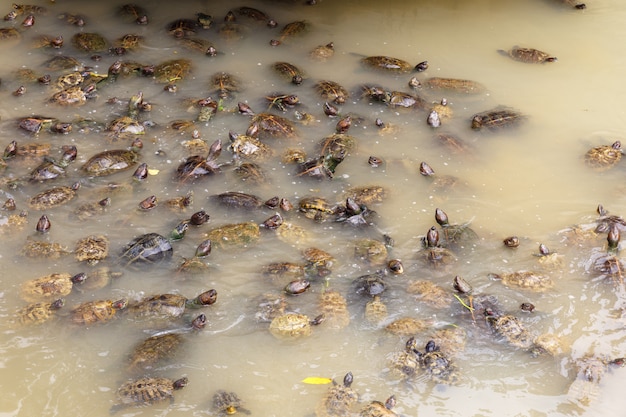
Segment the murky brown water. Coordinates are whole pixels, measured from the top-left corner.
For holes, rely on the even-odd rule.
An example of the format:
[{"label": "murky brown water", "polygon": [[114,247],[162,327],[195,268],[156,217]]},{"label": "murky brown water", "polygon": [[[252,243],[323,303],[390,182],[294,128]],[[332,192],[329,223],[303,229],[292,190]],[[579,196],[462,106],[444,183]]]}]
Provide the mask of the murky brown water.
[{"label": "murky brown water", "polygon": [[[600,173],[584,165],[583,156],[589,148],[623,139],[622,76],[626,66],[621,38],[626,10],[619,1],[589,2],[586,11],[576,11],[549,1],[522,2],[424,2],[324,1],[314,7],[286,2],[146,2],[151,24],[141,27],[115,17],[115,3],[59,2],[45,5],[50,11],[22,34],[20,44],[2,46],[0,144],[48,142],[56,158],[62,145],[76,145],[79,153],[64,179],[3,189],[2,201],[12,195],[21,211],[36,192],[81,180],[78,197],[65,206],[42,212],[30,209],[25,229],[2,233],[0,313],[4,319],[1,343],[0,416],[105,415],[114,402],[117,387],[132,376],[125,371],[128,355],[137,343],[159,329],[136,324],[126,317],[103,326],[80,328],[70,325],[67,314],[74,305],[89,300],[130,298],[175,291],[189,297],[209,288],[218,290],[218,302],[205,310],[209,323],[203,332],[189,336],[182,353],[151,375],[189,378],[189,386],[175,395],[175,402],[124,411],[134,415],[203,415],[212,413],[211,398],[219,388],[237,392],[255,416],[311,416],[329,386],[301,383],[307,376],[332,377],[338,382],[351,370],[362,403],[395,395],[399,415],[492,416],[622,415],[625,404],[620,390],[626,375],[619,367],[591,386],[593,401],[584,405],[569,387],[577,379],[576,362],[587,354],[602,358],[626,356],[622,286],[594,274],[593,261],[607,250],[605,234],[577,244],[559,232],[574,224],[593,223],[599,202],[615,215],[624,214],[623,165]],[[259,113],[266,105],[262,97],[275,92],[297,93],[302,103],[299,110],[316,116],[317,123],[297,126],[298,138],[267,140],[276,155],[261,164],[269,179],[262,186],[240,181],[228,165],[220,173],[191,183],[172,180],[177,166],[190,154],[180,143],[191,138],[191,130],[180,132],[168,127],[174,119],[195,120],[198,111],[184,101],[210,96],[209,76],[225,70],[241,79],[242,90],[222,105],[230,111],[242,100]],[[282,213],[286,221],[305,227],[309,236],[298,243],[282,242],[273,231],[262,230],[260,242],[245,249],[212,250],[209,273],[189,276],[175,272],[185,256],[190,258],[208,230],[227,223],[266,220],[274,210],[240,211],[217,206],[208,196],[228,191],[252,192],[264,199],[277,195],[297,204],[302,197],[316,195],[341,203],[348,187],[380,184],[389,191],[384,203],[372,205],[375,226],[360,230],[331,222],[317,223],[294,211]],[[127,77],[98,87],[98,97],[79,107],[62,107],[48,101],[55,88],[16,80],[13,71],[26,66],[44,75],[43,62],[58,53],[71,54],[103,75],[117,58],[104,53],[101,61],[94,62],[71,46],[70,37],[80,30],[101,33],[111,41],[129,32],[145,36],[145,46],[121,58],[151,65],[182,56],[193,60],[192,74],[171,94],[151,78]],[[85,117],[106,123],[125,113],[128,97],[141,91],[154,110],[139,117],[154,124],[144,136],[140,160],[159,172],[125,192],[114,194],[108,211],[86,222],[70,217],[78,205],[104,198],[103,188],[111,182],[131,184],[131,171],[94,179],[86,178],[79,168],[96,151],[128,147],[129,141],[110,142],[103,131],[74,130],[69,135],[29,134],[16,128],[16,119],[36,114],[72,121]],[[328,285],[346,297],[352,321],[339,331],[323,323],[307,338],[280,341],[254,319],[258,295],[267,292],[279,293],[290,278],[271,279],[261,273],[263,266],[276,261],[302,262],[301,251],[309,246],[326,250],[337,259],[327,280],[314,280],[306,294],[288,298],[289,310],[315,316],[320,295]],[[56,321],[26,328],[10,324],[16,311],[26,304],[20,297],[21,282],[54,272],[87,273],[97,268],[77,262],[71,254],[56,260],[27,259],[19,253],[27,239],[49,240],[73,248],[78,238],[101,233],[110,239],[111,255],[102,263],[125,273],[105,289],[73,291]],[[429,102],[447,98],[454,115],[435,131],[426,124],[427,111],[396,109],[358,99],[359,85],[367,83],[407,92],[410,75],[395,76],[367,71],[359,65],[359,55],[391,55],[415,63],[427,60],[430,68],[416,77],[449,77],[476,80],[487,87],[486,93],[470,96],[419,91]],[[551,333],[563,339],[564,354],[535,357],[500,340],[456,301],[441,309],[430,306],[405,291],[410,282],[429,279],[449,291],[455,274],[471,282],[476,294],[497,295],[503,311],[516,315],[533,334]],[[421,375],[405,382],[389,372],[389,358],[403,349],[407,336],[389,336],[382,326],[401,316],[426,320],[430,328],[416,335],[421,351],[435,329],[457,326],[467,332],[466,349],[453,358],[461,376],[455,385],[436,384]],[[321,79],[333,79],[354,93],[340,111],[361,116],[364,121],[349,131],[359,142],[338,167],[334,180],[316,181],[296,176],[296,167],[279,161],[286,148],[301,148],[313,155],[320,140],[334,131],[337,120],[326,118],[312,84]],[[364,320],[365,299],[355,293],[353,279],[381,268],[353,258],[354,244],[362,236],[382,240],[383,232],[396,240],[389,256],[404,261],[405,274],[385,278],[389,287],[382,297],[390,314],[380,326]],[[211,215],[210,223],[190,230],[182,241],[174,242],[173,262],[150,269],[132,269],[115,264],[121,248],[134,237],[149,231],[167,235],[179,222],[202,208]],[[423,260],[420,239],[433,224],[435,208],[444,208],[453,223],[470,222],[481,239],[456,251],[456,262],[438,269]],[[191,18],[200,11],[216,16],[214,27],[197,35],[213,41],[221,54],[213,59],[181,48],[164,28],[174,18]],[[226,42],[216,32],[229,8],[241,5],[259,7],[280,22],[276,30],[241,19],[247,30],[242,41]],[[208,122],[193,125],[208,144],[220,138],[225,144],[219,161],[229,162],[228,132],[245,133],[250,117],[223,111]],[[520,111],[527,117],[518,128],[489,133],[470,130],[471,115],[501,105]],[[508,288],[487,274],[537,269],[555,280],[554,288],[540,293]],[[558,63],[526,66],[495,53],[516,44],[543,49],[558,56]],[[179,214],[161,205],[148,212],[138,212],[137,203],[152,194],[162,201],[194,191],[194,204]],[[274,49],[268,45],[283,24],[306,18],[312,30]],[[275,61],[287,61],[304,68],[308,77],[300,87],[284,82],[270,70]],[[437,190],[418,172],[421,161],[427,161],[438,175],[457,176],[462,183],[450,190]],[[456,134],[470,149],[458,155],[438,145],[433,137],[440,132]],[[17,158],[7,162],[4,178],[22,178],[40,161]],[[30,49],[31,40],[42,34],[64,36],[66,43],[62,50]],[[541,242],[562,256],[562,266],[548,270],[535,255]],[[334,41],[336,56],[323,64],[307,58],[312,47]],[[55,19],[62,11],[83,14],[87,22],[82,30]],[[34,232],[38,217],[45,213],[53,224],[45,236]],[[522,245],[513,251],[502,246],[502,238],[518,234]],[[373,124],[378,117],[396,129],[385,135]],[[518,310],[521,302],[532,302],[537,308],[531,315]],[[377,169],[366,164],[370,154],[385,160]],[[10,94],[24,84],[25,96]],[[293,108],[283,115],[295,121]],[[4,1],[0,14],[11,11]],[[117,96],[120,104],[106,103]]]}]

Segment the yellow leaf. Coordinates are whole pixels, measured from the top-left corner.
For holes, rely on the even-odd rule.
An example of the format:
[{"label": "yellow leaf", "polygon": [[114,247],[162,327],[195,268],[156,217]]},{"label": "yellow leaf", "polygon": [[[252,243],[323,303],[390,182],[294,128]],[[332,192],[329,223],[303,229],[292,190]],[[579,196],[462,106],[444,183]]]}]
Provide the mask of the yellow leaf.
[{"label": "yellow leaf", "polygon": [[304,379],[303,378],[302,382],[308,384],[330,384],[332,381],[332,379],[323,377],[308,377]]},{"label": "yellow leaf", "polygon": [[157,169],[148,169],[148,173],[149,175],[153,175],[153,176],[158,174],[159,172],[159,170]]}]

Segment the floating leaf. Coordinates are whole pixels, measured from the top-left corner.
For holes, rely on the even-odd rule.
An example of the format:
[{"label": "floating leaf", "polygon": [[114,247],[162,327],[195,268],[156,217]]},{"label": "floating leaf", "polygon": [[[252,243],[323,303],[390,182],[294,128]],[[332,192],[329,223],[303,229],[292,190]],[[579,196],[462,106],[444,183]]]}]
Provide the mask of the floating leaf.
[{"label": "floating leaf", "polygon": [[313,384],[317,385],[324,384],[328,384],[332,383],[332,379],[323,377],[308,377],[300,381],[306,384]]}]

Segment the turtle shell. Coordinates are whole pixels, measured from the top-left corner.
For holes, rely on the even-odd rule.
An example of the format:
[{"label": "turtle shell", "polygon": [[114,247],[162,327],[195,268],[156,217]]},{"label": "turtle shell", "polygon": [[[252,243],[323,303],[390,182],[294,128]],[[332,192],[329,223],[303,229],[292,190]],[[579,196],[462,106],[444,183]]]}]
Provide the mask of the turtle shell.
[{"label": "turtle shell", "polygon": [[123,248],[121,255],[122,260],[128,265],[137,263],[146,264],[156,264],[171,259],[173,253],[173,249],[168,239],[156,233],[148,233],[136,237]]},{"label": "turtle shell", "polygon": [[519,124],[524,118],[522,114],[516,111],[504,108],[499,108],[475,114],[471,119],[471,125],[472,129],[479,130],[481,129],[494,130]]},{"label": "turtle shell", "polygon": [[260,137],[289,138],[296,138],[296,131],[293,123],[284,117],[268,113],[260,113],[253,117],[251,124],[248,130],[258,131]]},{"label": "turtle shell", "polygon": [[109,241],[107,237],[102,235],[97,236],[88,236],[77,241],[74,253],[76,258],[80,262],[85,261],[88,263],[93,265],[106,258],[109,252]]},{"label": "turtle shell", "polygon": [[517,272],[498,274],[491,274],[489,278],[497,279],[501,279],[502,283],[510,287],[538,291],[543,291],[553,287],[554,283],[550,277],[533,271],[515,271]]},{"label": "turtle shell", "polygon": [[168,83],[184,79],[190,73],[192,64],[191,65],[191,60],[185,59],[179,59],[175,60],[170,60],[157,65],[154,70],[155,79],[159,82],[164,83]]},{"label": "turtle shell", "polygon": [[501,316],[486,316],[487,321],[494,331],[503,338],[511,345],[523,349],[528,349],[532,347],[534,339],[533,335],[529,332],[515,316],[509,315],[505,315]]},{"label": "turtle shell", "polygon": [[[306,78],[305,73],[299,68],[293,64],[286,62],[277,62],[272,65],[272,67],[276,73],[286,80],[295,84],[299,84],[302,79]],[[298,83],[298,76],[299,78],[300,81]]]},{"label": "turtle shell", "polygon": [[361,62],[366,67],[387,72],[395,73],[400,74],[411,72],[415,67],[403,60],[397,58],[386,56],[370,56],[362,59]]},{"label": "turtle shell", "polygon": [[374,324],[378,324],[387,318],[388,314],[387,307],[381,300],[379,295],[375,295],[372,300],[368,301],[365,307],[365,317],[367,321]]},{"label": "turtle shell", "polygon": [[127,300],[121,300],[116,301],[108,300],[97,300],[83,303],[71,310],[71,321],[76,324],[85,325],[100,323],[104,323],[113,320],[116,316],[117,312],[127,307]]},{"label": "turtle shell", "polygon": [[131,169],[138,162],[138,154],[131,150],[117,149],[119,150],[111,150],[100,152],[91,157],[81,168],[81,170],[85,171],[88,175],[97,177],[104,176]]},{"label": "turtle shell", "polygon": [[61,298],[51,302],[45,302],[33,303],[19,310],[16,315],[22,325],[37,325],[45,322],[52,318],[57,310],[64,306],[64,299]]},{"label": "turtle shell", "polygon": [[341,329],[347,326],[350,322],[350,315],[347,306],[346,299],[339,292],[332,290],[326,290],[321,296],[319,302],[319,311],[323,314],[326,325],[327,326],[334,329]]},{"label": "turtle shell", "polygon": [[32,197],[29,201],[29,207],[35,210],[45,210],[63,205],[67,203],[76,197],[76,191],[77,187],[71,187],[62,186],[56,187],[44,191]]},{"label": "turtle shell", "polygon": [[132,372],[143,372],[152,369],[159,363],[169,358],[173,357],[183,342],[183,335],[179,333],[166,333],[164,334],[156,335],[148,338],[135,347],[130,357],[129,370]]},{"label": "turtle shell", "polygon": [[249,414],[248,410],[241,409],[243,403],[236,393],[232,392],[228,392],[223,390],[219,390],[214,394],[213,399],[213,406],[215,410],[222,414],[231,415],[236,413],[239,411],[243,411],[248,414]]},{"label": "turtle shell", "polygon": [[336,417],[341,416],[343,417],[351,415],[352,407],[357,403],[359,398],[358,393],[351,388],[351,385],[353,381],[353,376],[351,372],[348,372],[344,377],[343,384],[338,384],[333,381],[333,385],[328,390],[325,396],[320,402],[316,408],[316,417]]},{"label": "turtle shell", "polygon": [[617,141],[610,145],[604,145],[593,148],[586,152],[585,157],[585,163],[589,166],[599,171],[607,170],[613,167],[622,159],[621,141]]},{"label": "turtle shell", "polygon": [[64,255],[71,253],[67,248],[58,243],[32,240],[28,240],[22,248],[21,252],[25,257],[36,259],[42,258],[47,259],[57,259]]},{"label": "turtle shell", "polygon": [[333,57],[335,53],[334,47],[334,43],[332,42],[325,45],[321,45],[316,47],[309,52],[309,57],[313,60],[320,62],[324,62]]},{"label": "turtle shell", "polygon": [[161,294],[148,297],[136,303],[130,305],[128,310],[137,320],[148,319],[168,319],[181,317],[187,308],[195,308],[213,304],[217,299],[217,292],[213,289],[202,293],[193,299],[189,299],[179,294]]},{"label": "turtle shell", "polygon": [[72,38],[72,43],[74,47],[82,51],[90,53],[104,51],[108,48],[109,44],[107,40],[102,36],[96,33],[78,32]]},{"label": "turtle shell", "polygon": [[287,313],[274,318],[271,322],[269,329],[272,334],[273,335],[278,338],[285,337],[296,337],[309,336],[312,332],[311,323],[309,317],[303,314],[291,313]]},{"label": "turtle shell", "polygon": [[545,52],[532,48],[515,46],[508,51],[499,50],[499,52],[504,54],[517,61],[525,63],[539,63],[554,62],[558,59]]},{"label": "turtle shell", "polygon": [[396,397],[392,396],[387,399],[385,403],[378,401],[373,401],[368,404],[362,408],[359,414],[360,417],[393,417],[398,415],[392,410],[395,404],[395,398]]},{"label": "turtle shell", "polygon": [[257,223],[251,222],[246,222],[244,223],[228,224],[212,230],[206,234],[206,238],[211,240],[214,247],[221,248],[244,247],[256,243],[260,237],[260,229]]},{"label": "turtle shell", "polygon": [[78,274],[73,276],[67,273],[54,273],[42,277],[24,282],[21,287],[21,297],[25,300],[30,302],[51,301],[67,295],[71,293],[74,283],[85,281],[85,274]]},{"label": "turtle shell", "polygon": [[150,404],[173,399],[174,391],[185,387],[189,380],[185,377],[175,381],[167,378],[155,377],[145,377],[135,380],[126,382],[119,387],[116,394],[117,402],[111,409],[111,413],[114,413],[120,409],[131,406],[138,406]]},{"label": "turtle shell", "polygon": [[439,90],[445,92],[469,94],[476,94],[484,92],[487,89],[481,84],[471,80],[449,78],[435,77],[424,79],[421,83],[423,87],[435,90]]},{"label": "turtle shell", "polygon": [[429,326],[422,320],[408,317],[404,317],[395,320],[387,325],[384,329],[388,332],[395,335],[406,336],[412,336],[421,332]]},{"label": "turtle shell", "polygon": [[325,100],[332,101],[338,104],[343,104],[349,96],[348,91],[344,87],[337,83],[333,81],[323,80],[316,83],[314,87],[316,92]]}]

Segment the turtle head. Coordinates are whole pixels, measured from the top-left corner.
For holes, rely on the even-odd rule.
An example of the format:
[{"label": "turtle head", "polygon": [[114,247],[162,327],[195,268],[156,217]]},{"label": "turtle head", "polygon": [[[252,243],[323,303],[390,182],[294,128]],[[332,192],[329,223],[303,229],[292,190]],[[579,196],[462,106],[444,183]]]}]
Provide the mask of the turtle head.
[{"label": "turtle head", "polygon": [[83,272],[81,272],[71,277],[71,281],[76,284],[84,282],[87,278],[87,275]]},{"label": "turtle head", "polygon": [[196,330],[200,330],[204,328],[206,324],[206,318],[205,314],[200,314],[192,321],[191,326],[192,324],[192,329]]},{"label": "turtle head", "polygon": [[184,388],[188,383],[188,379],[187,377],[183,377],[179,379],[175,381],[174,380],[173,387],[176,390]]}]

